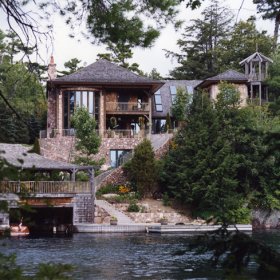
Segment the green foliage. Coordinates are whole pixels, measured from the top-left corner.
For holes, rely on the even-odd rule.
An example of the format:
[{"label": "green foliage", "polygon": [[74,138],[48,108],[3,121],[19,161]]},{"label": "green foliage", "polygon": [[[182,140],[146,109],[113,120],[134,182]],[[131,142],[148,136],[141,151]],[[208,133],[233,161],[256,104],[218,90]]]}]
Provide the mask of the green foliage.
[{"label": "green foliage", "polygon": [[[195,238],[189,248],[180,254],[186,253],[194,249],[200,253],[211,253],[211,263],[214,268],[221,269],[222,267],[222,279],[278,279],[280,272],[280,255],[278,252],[259,241],[253,239],[250,235],[238,231],[228,232],[226,224],[218,230]],[[252,266],[252,261],[255,264]]]},{"label": "green foliage", "polygon": [[181,51],[180,54],[169,51],[167,51],[167,56],[171,56],[178,59],[179,66],[170,72],[170,75],[176,79],[204,79],[222,72],[228,69],[242,70],[238,63],[256,51],[256,45],[259,51],[268,56],[273,49],[274,43],[273,38],[268,35],[266,31],[259,32],[256,27],[255,19],[251,18],[246,21],[241,21],[234,25],[232,23],[232,13],[226,8],[221,6],[216,0],[212,0],[210,5],[202,12],[202,18],[192,20],[192,24],[186,27],[182,39],[178,40],[178,45]]},{"label": "green foliage", "polygon": [[25,280],[29,279],[44,280],[61,280],[72,279],[69,275],[73,268],[70,264],[55,264],[51,263],[45,264],[39,264],[37,273],[32,276],[25,276],[25,271],[21,267],[16,264],[16,255],[11,255],[7,256],[0,253],[0,279],[11,280]]},{"label": "green foliage", "polygon": [[69,272],[74,268],[71,265],[67,264],[62,264],[48,263],[46,264],[39,264],[38,271],[36,274],[36,279],[41,280],[63,280],[72,279],[72,277],[68,276]]},{"label": "green foliage", "polygon": [[168,195],[169,194],[165,192],[162,197],[163,205],[166,206],[171,206],[171,202],[170,199]]},{"label": "green foliage", "polygon": [[178,88],[174,102],[171,107],[171,112],[174,119],[175,117],[175,120],[181,122],[186,120],[188,113],[191,98],[190,96],[185,89],[181,88]]},{"label": "green foliage", "polygon": [[150,141],[145,138],[143,142],[142,142],[135,148],[133,158],[128,162],[124,165],[124,170],[128,178],[132,184],[136,186],[137,192],[139,192],[141,196],[145,197],[146,196],[151,196],[154,191],[156,187],[157,177],[158,175],[156,161],[154,155],[153,149]]},{"label": "green foliage", "polygon": [[[240,108],[238,100],[239,95],[235,88],[231,85],[224,83],[219,86],[220,91],[215,106],[206,95],[199,93],[194,95],[194,99],[187,117],[188,125],[179,131],[174,144],[167,157],[161,174],[162,184],[169,195],[190,206],[194,213],[200,213],[207,210],[210,216],[214,216],[221,221],[229,221],[236,222],[248,220],[247,207],[266,201],[265,208],[278,208],[280,197],[276,191],[279,187],[279,150],[277,132],[269,141],[275,143],[273,151],[269,152],[270,145],[267,136],[273,131],[279,131],[279,121],[269,116],[264,108],[259,109],[252,107]],[[257,195],[252,196],[256,191]]]},{"label": "green foliage", "polygon": [[140,207],[135,203],[130,203],[127,209],[128,212],[139,212],[140,211]]},{"label": "green foliage", "polygon": [[40,144],[38,138],[35,138],[35,139],[32,150],[30,150],[30,152],[35,153],[40,155]]},{"label": "green foliage", "polygon": [[80,62],[82,61],[76,58],[73,58],[68,61],[64,63],[64,67],[68,70],[60,71],[58,72],[64,75],[68,75],[73,73],[77,71],[83,67],[79,67],[78,64],[82,63]]},{"label": "green foliage", "polygon": [[95,130],[96,126],[96,121],[91,117],[86,108],[77,108],[72,118],[73,125],[76,131],[76,137],[77,139],[76,148],[86,155],[88,157],[93,154],[96,154],[100,145],[101,140]]},{"label": "green foliage", "polygon": [[169,113],[169,111],[166,116],[166,122],[164,127],[164,131],[168,133],[170,128],[171,130],[172,128],[171,118]]},{"label": "green foliage", "polygon": [[104,186],[97,190],[96,195],[97,197],[101,197],[104,194],[112,193],[117,194],[118,192],[118,186],[116,185],[110,184],[108,184]]}]

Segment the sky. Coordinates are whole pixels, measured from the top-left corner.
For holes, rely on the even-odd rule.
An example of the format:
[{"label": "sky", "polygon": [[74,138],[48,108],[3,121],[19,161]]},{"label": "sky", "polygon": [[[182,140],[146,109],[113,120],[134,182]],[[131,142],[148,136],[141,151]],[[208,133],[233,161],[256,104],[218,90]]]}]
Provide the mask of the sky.
[{"label": "sky", "polygon": [[[88,65],[96,61],[98,53],[102,53],[106,52],[105,46],[97,46],[86,40],[81,37],[72,39],[68,36],[69,30],[66,26],[62,18],[58,16],[52,16],[49,20],[54,26],[54,38],[51,47],[46,48],[43,44],[40,49],[40,54],[45,64],[49,64],[50,56],[53,54],[57,68],[60,70],[64,69],[64,63],[72,58],[77,58],[82,61],[81,65],[84,66]],[[176,32],[172,26],[169,25],[161,31],[161,36],[158,38],[153,47],[147,49],[135,48],[133,51],[134,55],[130,62],[135,62],[139,64],[139,68],[145,72],[150,73],[153,68],[156,68],[158,72],[160,72],[162,76],[168,76],[169,71],[176,67],[177,63],[175,59],[166,58],[164,49],[170,50],[175,52],[179,52],[179,48],[177,47],[176,43],[183,31],[183,29]],[[261,15],[257,14],[256,9],[256,5],[253,4],[253,0],[225,0],[220,2],[231,10],[234,15],[233,21],[236,22],[238,10],[240,9],[238,16],[238,20],[242,19],[246,20],[252,15],[256,16],[257,20],[256,23],[259,31],[267,30],[269,35],[273,35],[274,22],[268,20],[264,21],[261,19]],[[199,9],[192,11],[190,9],[186,9],[185,4],[181,4],[179,18],[185,20],[185,25],[189,23],[191,19],[199,18],[203,9],[209,4],[209,0],[206,0]],[[78,34],[83,27],[76,26]],[[2,25],[4,25],[2,16],[1,25],[1,29],[3,29]],[[241,10],[240,8],[243,1],[244,2]]]}]

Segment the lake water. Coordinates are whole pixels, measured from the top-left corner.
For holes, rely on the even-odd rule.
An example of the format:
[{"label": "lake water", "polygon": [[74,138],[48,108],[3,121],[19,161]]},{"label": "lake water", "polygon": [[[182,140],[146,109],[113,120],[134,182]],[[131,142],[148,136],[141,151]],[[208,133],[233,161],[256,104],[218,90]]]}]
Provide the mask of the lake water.
[{"label": "lake water", "polygon": [[[50,262],[61,263],[66,263],[74,265],[74,269],[71,275],[73,279],[187,279],[217,279],[217,273],[207,268],[210,255],[198,255],[192,252],[188,252],[182,255],[174,254],[179,250],[185,249],[187,245],[193,237],[190,235],[167,235],[145,234],[75,234],[71,237],[61,237],[57,236],[47,237],[9,238],[0,239],[0,248],[1,252],[7,254],[16,253],[17,257],[17,263],[22,266],[27,274],[33,274],[38,264]],[[274,248],[280,251],[280,231],[254,232],[253,237],[263,241]]]}]

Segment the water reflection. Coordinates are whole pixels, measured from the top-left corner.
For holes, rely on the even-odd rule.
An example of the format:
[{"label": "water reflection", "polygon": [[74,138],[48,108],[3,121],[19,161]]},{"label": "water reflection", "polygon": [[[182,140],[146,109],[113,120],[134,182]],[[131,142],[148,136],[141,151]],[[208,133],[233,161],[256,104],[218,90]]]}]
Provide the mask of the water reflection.
[{"label": "water reflection", "polygon": [[[71,276],[75,279],[175,279],[217,279],[217,273],[207,268],[209,261],[210,255],[199,255],[192,252],[188,252],[182,255],[176,255],[173,253],[186,248],[193,236],[181,235],[157,235],[135,234],[76,234],[71,237],[41,237],[19,238],[8,238],[0,241],[1,247],[1,251],[6,254],[17,253],[17,263],[23,266],[25,271],[29,274],[33,274],[36,268],[39,263],[53,262],[58,263],[68,263],[75,266],[74,272]],[[258,233],[254,237],[264,240],[266,236],[271,245],[279,247],[280,233],[276,234]]]}]

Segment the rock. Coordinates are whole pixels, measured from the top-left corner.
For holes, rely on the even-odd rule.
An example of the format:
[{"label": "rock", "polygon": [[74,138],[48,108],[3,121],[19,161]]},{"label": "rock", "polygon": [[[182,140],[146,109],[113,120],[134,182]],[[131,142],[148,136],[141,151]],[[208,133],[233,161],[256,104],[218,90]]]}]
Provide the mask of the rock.
[{"label": "rock", "polygon": [[252,225],[253,229],[275,229],[280,228],[280,211],[278,210],[272,210],[272,211],[256,209],[252,211]]},{"label": "rock", "polygon": [[95,217],[94,222],[96,224],[101,224],[102,222],[102,218],[100,217]]},{"label": "rock", "polygon": [[118,194],[110,193],[108,194],[103,194],[102,196],[106,198],[111,198],[119,196]]},{"label": "rock", "polygon": [[104,224],[110,224],[110,220],[111,218],[112,217],[108,216],[104,218],[103,223]]}]

